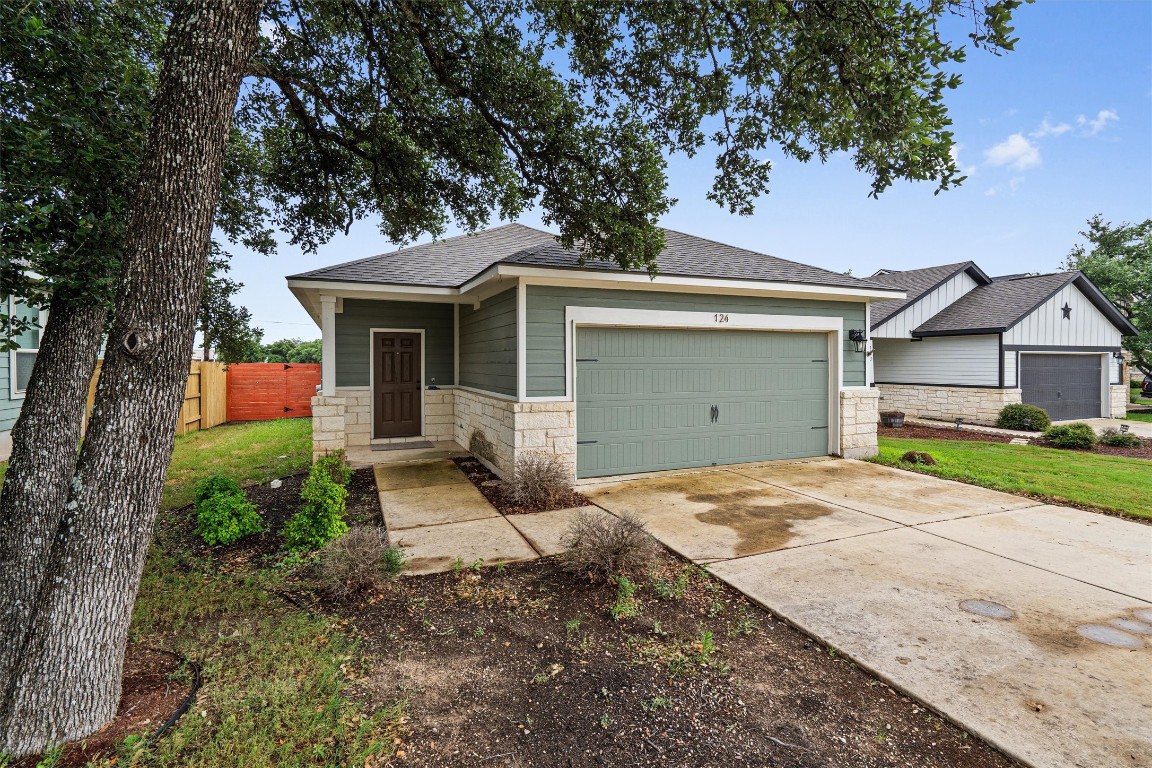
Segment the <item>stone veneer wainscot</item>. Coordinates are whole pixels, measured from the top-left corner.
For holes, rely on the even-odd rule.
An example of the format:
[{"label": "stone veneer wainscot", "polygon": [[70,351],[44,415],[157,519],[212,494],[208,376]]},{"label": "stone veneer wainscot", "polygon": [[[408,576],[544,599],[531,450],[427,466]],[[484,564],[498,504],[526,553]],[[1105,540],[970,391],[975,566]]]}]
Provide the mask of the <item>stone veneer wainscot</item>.
[{"label": "stone veneer wainscot", "polygon": [[1022,402],[1022,390],[1010,388],[954,387],[921,384],[913,385],[889,384],[876,384],[880,394],[879,410],[884,411],[898,410],[910,417],[949,421],[961,416],[965,422],[992,426],[996,425],[1001,409],[1008,405]]}]

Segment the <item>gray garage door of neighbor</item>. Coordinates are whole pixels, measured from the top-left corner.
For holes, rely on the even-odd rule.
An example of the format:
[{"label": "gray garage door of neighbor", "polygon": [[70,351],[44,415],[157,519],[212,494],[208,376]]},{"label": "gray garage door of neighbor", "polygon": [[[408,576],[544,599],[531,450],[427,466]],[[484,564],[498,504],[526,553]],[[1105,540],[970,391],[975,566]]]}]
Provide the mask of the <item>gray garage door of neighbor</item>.
[{"label": "gray garage door of neighbor", "polygon": [[1041,407],[1047,412],[1052,420],[1060,420],[1101,417],[1102,407],[1102,372],[1100,355],[1031,354],[1020,354],[1020,386],[1024,403]]},{"label": "gray garage door of neighbor", "polygon": [[579,327],[576,332],[577,477],[591,477],[722,464],[827,455],[829,437],[829,346],[827,333]]}]

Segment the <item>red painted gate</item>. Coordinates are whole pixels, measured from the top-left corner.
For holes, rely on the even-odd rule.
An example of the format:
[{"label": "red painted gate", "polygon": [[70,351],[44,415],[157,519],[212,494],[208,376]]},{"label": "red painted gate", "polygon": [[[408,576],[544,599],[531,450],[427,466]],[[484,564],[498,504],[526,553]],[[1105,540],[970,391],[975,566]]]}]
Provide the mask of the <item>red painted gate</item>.
[{"label": "red painted gate", "polygon": [[234,363],[227,366],[227,421],[250,421],[311,416],[311,401],[321,380],[321,364],[291,363]]}]

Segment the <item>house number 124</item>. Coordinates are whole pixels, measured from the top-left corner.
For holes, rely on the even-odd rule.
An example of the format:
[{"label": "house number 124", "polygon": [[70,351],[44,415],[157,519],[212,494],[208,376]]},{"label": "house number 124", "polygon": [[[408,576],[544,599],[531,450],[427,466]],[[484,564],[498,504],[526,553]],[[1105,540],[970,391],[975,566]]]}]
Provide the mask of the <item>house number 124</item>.
[{"label": "house number 124", "polygon": [[715,321],[717,323],[725,323],[729,322],[729,314],[721,314],[719,313],[714,315]]}]

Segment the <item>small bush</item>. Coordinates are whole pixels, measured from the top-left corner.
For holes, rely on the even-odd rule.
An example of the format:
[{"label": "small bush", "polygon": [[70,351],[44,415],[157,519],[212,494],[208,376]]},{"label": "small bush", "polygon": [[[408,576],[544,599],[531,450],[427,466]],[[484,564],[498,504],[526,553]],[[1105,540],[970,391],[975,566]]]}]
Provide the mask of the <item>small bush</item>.
[{"label": "small bush", "polygon": [[639,603],[635,596],[637,588],[635,584],[625,576],[617,576],[616,580],[617,588],[617,598],[609,610],[614,620],[619,620],[625,618],[632,618],[638,616],[640,612]]},{"label": "small bush", "polygon": [[1091,426],[1082,422],[1077,422],[1070,424],[1051,427],[1044,432],[1043,439],[1052,446],[1065,449],[1090,449],[1097,443],[1097,437]]},{"label": "small bush", "polygon": [[[998,427],[1006,429],[1040,431],[1048,429],[1051,425],[1051,421],[1046,411],[1036,406],[1021,404],[1013,404],[1004,407],[1000,412],[997,423]],[[1029,425],[1024,424],[1026,419],[1031,421]]]},{"label": "small bush", "polygon": [[546,509],[572,495],[571,468],[559,455],[545,452],[532,452],[521,457],[516,463],[509,485],[510,494],[514,503],[521,506],[536,509]]},{"label": "small bush", "polygon": [[1142,440],[1136,435],[1132,433],[1123,433],[1114,428],[1107,428],[1102,433],[1099,439],[1101,444],[1113,447],[1136,448],[1143,446]]},{"label": "small bush", "polygon": [[909,451],[901,456],[900,461],[912,464],[928,466],[933,466],[937,465],[937,461],[929,453],[917,451]]},{"label": "small bush", "polygon": [[324,591],[339,597],[370,590],[379,590],[401,573],[406,565],[406,557],[399,547],[390,547],[385,529],[374,526],[354,526],[345,534],[329,542],[320,553],[319,564],[319,582]]},{"label": "small bush", "polygon": [[347,495],[347,490],[344,486],[351,474],[346,469],[342,456],[333,455],[319,459],[314,463],[302,488],[301,496],[305,504],[285,525],[283,535],[289,548],[297,550],[315,550],[347,532],[348,527],[344,519]]},{"label": "small bush", "polygon": [[344,451],[340,450],[328,454],[316,460],[316,464],[321,466],[329,472],[332,480],[342,486],[346,486],[350,482],[352,474],[352,470],[348,462]]},{"label": "small bush", "polygon": [[263,522],[255,506],[247,500],[237,485],[235,492],[223,492],[201,498],[195,505],[197,523],[196,532],[206,544],[212,546],[232,543],[245,536],[264,530]]},{"label": "small bush", "polygon": [[651,564],[657,552],[657,546],[643,522],[633,515],[626,513],[616,516],[598,512],[581,512],[571,524],[561,540],[566,550],[563,559],[564,566],[572,571],[593,576],[615,577],[623,573],[641,571]]},{"label": "small bush", "polygon": [[195,501],[198,503],[208,498],[219,495],[236,495],[243,496],[243,491],[240,485],[234,479],[218,475],[214,475],[204,479],[197,483],[195,490]]}]

